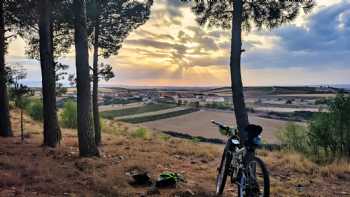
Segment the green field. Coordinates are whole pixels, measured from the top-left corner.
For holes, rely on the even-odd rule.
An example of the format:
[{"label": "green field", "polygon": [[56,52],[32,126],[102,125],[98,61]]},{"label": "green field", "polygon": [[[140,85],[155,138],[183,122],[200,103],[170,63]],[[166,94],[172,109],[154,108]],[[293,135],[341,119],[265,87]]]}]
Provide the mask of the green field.
[{"label": "green field", "polygon": [[130,118],[122,119],[119,120],[130,123],[140,123],[152,121],[169,118],[183,115],[195,112],[199,110],[200,109],[192,108],[187,108],[189,109],[185,109],[172,112],[162,114],[158,114],[146,116]]},{"label": "green field", "polygon": [[176,105],[170,104],[149,104],[140,107],[128,108],[126,109],[116,110],[101,112],[101,116],[104,118],[108,119],[112,119],[116,117],[119,117],[132,115],[145,113],[150,112],[163,110],[172,108],[176,107]]}]

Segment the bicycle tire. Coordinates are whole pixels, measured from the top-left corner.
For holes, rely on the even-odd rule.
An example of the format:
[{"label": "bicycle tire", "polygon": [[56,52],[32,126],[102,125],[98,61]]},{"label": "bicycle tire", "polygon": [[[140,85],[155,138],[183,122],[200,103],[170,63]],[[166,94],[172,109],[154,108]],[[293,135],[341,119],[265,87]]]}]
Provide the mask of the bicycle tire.
[{"label": "bicycle tire", "polygon": [[222,158],[218,172],[217,178],[216,181],[216,195],[222,195],[224,190],[228,174],[228,172],[232,158],[232,157],[229,153],[228,155],[228,151],[225,150],[223,154]]},{"label": "bicycle tire", "polygon": [[[254,161],[261,167],[263,178],[264,183],[263,187],[264,189],[263,194],[258,197],[269,197],[270,195],[270,186],[269,173],[264,162],[259,158],[254,156],[249,160],[246,162],[248,167],[250,162]],[[250,194],[246,194],[242,193],[242,189],[241,185],[245,183],[244,182],[246,178],[245,174],[241,176],[240,184],[239,182],[238,187],[238,197],[255,197],[255,195]]]}]

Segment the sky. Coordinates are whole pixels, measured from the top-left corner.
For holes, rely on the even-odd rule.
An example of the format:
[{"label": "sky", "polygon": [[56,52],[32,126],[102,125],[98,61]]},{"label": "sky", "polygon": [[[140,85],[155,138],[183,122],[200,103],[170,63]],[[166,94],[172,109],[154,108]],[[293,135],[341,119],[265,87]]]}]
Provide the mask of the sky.
[{"label": "sky", "polygon": [[[200,27],[196,22],[190,7],[175,0],[154,0],[151,15],[147,23],[132,32],[124,42],[123,46],[117,55],[101,61],[111,64],[116,77],[108,82],[101,81],[102,86],[226,86],[230,84],[229,69],[230,39],[230,31],[214,28]],[[350,0],[316,0],[316,7],[307,15],[302,13],[294,22],[269,31],[259,31],[254,29],[248,33],[243,32],[243,48],[247,50],[242,57],[242,74],[244,86],[299,85],[317,85],[350,84]],[[41,75],[39,62],[28,58],[25,54],[26,43],[20,37],[10,43],[6,60],[9,65],[22,65],[28,72],[27,78],[24,82],[30,85],[37,86],[41,85]],[[74,74],[75,68],[74,51],[72,47],[72,52],[58,60],[70,65],[69,72]]]}]

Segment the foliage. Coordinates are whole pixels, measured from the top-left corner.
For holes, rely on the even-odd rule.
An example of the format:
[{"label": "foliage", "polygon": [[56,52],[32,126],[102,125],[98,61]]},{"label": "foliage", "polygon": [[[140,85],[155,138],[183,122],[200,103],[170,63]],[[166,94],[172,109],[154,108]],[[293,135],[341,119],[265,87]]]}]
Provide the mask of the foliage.
[{"label": "foliage", "polygon": [[14,101],[16,107],[23,109],[25,108],[28,103],[28,101],[24,98],[31,95],[33,95],[33,91],[30,88],[23,84],[21,84],[21,80],[22,80],[26,78],[26,73],[22,66],[16,66],[11,68],[9,66],[7,69],[9,87],[10,87],[9,91],[11,99]]},{"label": "foliage", "polygon": [[319,156],[321,150],[328,156],[336,157],[337,156],[343,156],[350,157],[350,96],[342,94],[338,94],[335,98],[328,103],[329,113],[320,113],[310,122],[309,127],[309,136],[310,144],[313,148],[313,152]]},{"label": "foliage", "polygon": [[63,127],[69,128],[73,128],[73,129],[77,128],[77,103],[73,101],[69,100],[70,101],[66,101],[64,105],[63,110],[61,114],[61,122]]},{"label": "foliage", "polygon": [[146,128],[139,128],[137,129],[132,133],[131,134],[132,137],[136,138],[140,138],[146,140],[150,139],[151,138],[150,133]]},{"label": "foliage", "polygon": [[99,73],[100,78],[101,78],[106,81],[108,81],[113,78],[115,77],[115,75],[113,71],[113,67],[111,65],[107,64],[105,64],[101,63],[100,65],[100,69],[98,75]]},{"label": "foliage", "polygon": [[[261,29],[271,29],[292,21],[297,17],[302,7],[304,12],[308,12],[314,7],[314,3],[312,0],[278,1],[253,1],[243,0],[242,27],[248,31],[254,27]],[[201,26],[206,24],[210,27],[220,27],[226,29],[230,29],[233,16],[234,1],[230,0],[215,1],[207,0],[193,0],[192,9],[197,17],[197,21]],[[182,0],[180,1],[187,2],[192,0]]]},{"label": "foliage", "polygon": [[307,128],[293,124],[288,124],[286,128],[282,130],[279,136],[282,143],[286,145],[289,149],[304,153],[308,156],[317,161],[328,161],[343,157],[350,157],[350,143],[349,145],[350,137],[350,95],[338,94],[336,97],[328,102],[328,112],[318,113],[313,117],[309,123]]},{"label": "foliage", "polygon": [[278,137],[282,143],[283,144],[290,150],[295,150],[301,152],[303,152],[307,150],[307,132],[306,128],[300,125],[293,123],[288,123],[286,127],[281,130],[278,134]]},{"label": "foliage", "polygon": [[[116,55],[121,47],[124,40],[129,34],[133,30],[137,28],[146,22],[149,18],[150,12],[150,8],[153,4],[153,0],[148,0],[145,2],[136,1],[132,0],[123,0],[119,1],[111,0],[88,0],[87,3],[88,31],[90,44],[94,45],[97,44],[99,49],[100,49],[103,57],[107,58],[112,55]],[[96,31],[96,26],[98,26],[98,43],[96,43],[94,38]]]},{"label": "foliage", "polygon": [[[38,31],[39,17],[39,12],[38,5],[39,1],[23,0],[19,3],[16,1],[8,1],[8,12],[14,13],[9,18],[9,22],[11,22],[14,31],[19,35],[24,38],[27,42],[26,54],[30,57],[36,59],[40,59],[39,50],[39,36],[37,32]],[[51,1],[52,6],[51,7],[52,12],[51,13],[51,27],[53,35],[53,51],[56,58],[68,53],[73,42],[73,26],[72,24],[73,14],[71,10],[71,1]]]},{"label": "foliage", "polygon": [[33,100],[27,105],[26,110],[29,116],[32,117],[33,120],[42,121],[43,121],[43,104],[41,100]]},{"label": "foliage", "polygon": [[62,81],[66,79],[66,77],[68,74],[66,70],[67,70],[69,66],[68,65],[57,62],[55,62],[56,84],[56,94],[57,96],[61,96],[65,94],[67,92],[67,88],[63,86]]}]

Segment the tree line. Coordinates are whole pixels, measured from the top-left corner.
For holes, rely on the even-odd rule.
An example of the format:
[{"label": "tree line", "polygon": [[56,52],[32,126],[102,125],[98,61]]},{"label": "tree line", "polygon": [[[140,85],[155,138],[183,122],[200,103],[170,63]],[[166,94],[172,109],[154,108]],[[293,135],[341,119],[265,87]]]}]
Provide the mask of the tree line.
[{"label": "tree line", "polygon": [[[0,5],[0,105],[0,135],[4,137],[13,136],[10,120],[8,86],[8,70],[5,63],[5,57],[7,46],[10,41],[6,35],[11,34],[11,38],[19,36],[26,40],[28,46],[26,50],[27,55],[40,61],[42,80],[43,122],[43,146],[56,147],[61,139],[61,131],[58,121],[56,103],[56,83],[58,76],[58,68],[63,66],[56,60],[61,56],[68,53],[74,43],[76,59],[76,75],[78,122],[78,128],[79,148],[81,156],[95,156],[99,154],[97,147],[101,142],[101,129],[99,123],[98,105],[97,101],[98,95],[98,83],[100,79],[108,80],[114,76],[111,65],[99,63],[100,56],[105,58],[117,54],[122,45],[123,40],[127,37],[130,32],[143,24],[149,19],[150,11],[153,1],[149,0],[142,2],[130,0],[73,0],[52,1],[48,0],[1,0]],[[93,66],[89,65],[89,48],[93,48]],[[93,82],[93,91],[91,94],[91,78]]]},{"label": "tree line", "polygon": [[[0,112],[0,135],[4,137],[12,136],[9,113],[9,103],[6,83],[7,75],[4,56],[9,41],[5,33],[12,33],[25,39],[28,45],[27,54],[40,60],[42,75],[43,112],[44,116],[43,146],[56,147],[60,140],[61,134],[57,116],[56,101],[56,84],[58,63],[57,58],[69,51],[70,47],[74,44],[76,59],[76,76],[78,119],[78,128],[79,148],[81,156],[93,156],[98,155],[97,147],[101,142],[101,129],[99,123],[99,117],[97,101],[98,97],[98,81],[102,78],[107,80],[114,76],[111,65],[100,64],[99,56],[106,58],[112,55],[116,55],[121,47],[123,41],[131,31],[148,21],[153,0],[140,1],[128,0],[62,0],[58,1],[42,0],[2,0],[0,7]],[[231,30],[231,45],[230,64],[231,82],[234,110],[238,128],[242,131],[242,139],[246,138],[244,129],[249,123],[248,116],[244,100],[243,87],[241,72],[241,55],[245,51],[242,47],[242,31],[254,28],[261,29],[271,29],[294,20],[302,10],[309,12],[315,3],[311,0],[260,0],[256,1],[248,0],[177,0],[184,3],[188,3],[197,17],[197,21],[200,25]],[[89,66],[89,48],[93,48],[93,65]],[[91,80],[93,88],[91,92]]]}]

